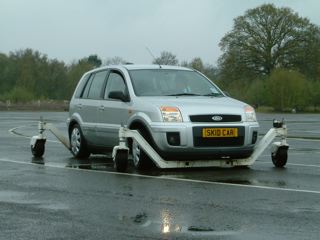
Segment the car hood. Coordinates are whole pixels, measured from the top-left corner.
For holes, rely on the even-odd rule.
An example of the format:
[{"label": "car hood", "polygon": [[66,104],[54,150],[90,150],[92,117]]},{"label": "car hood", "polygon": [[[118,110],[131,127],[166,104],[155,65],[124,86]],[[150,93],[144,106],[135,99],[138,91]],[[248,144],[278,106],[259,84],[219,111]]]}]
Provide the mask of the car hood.
[{"label": "car hood", "polygon": [[216,114],[229,114],[244,115],[244,108],[247,104],[232,98],[228,97],[210,97],[184,96],[179,97],[168,97],[164,98],[160,97],[157,98],[153,97],[144,97],[144,102],[155,106],[159,108],[162,106],[178,107],[184,119],[191,115]]}]

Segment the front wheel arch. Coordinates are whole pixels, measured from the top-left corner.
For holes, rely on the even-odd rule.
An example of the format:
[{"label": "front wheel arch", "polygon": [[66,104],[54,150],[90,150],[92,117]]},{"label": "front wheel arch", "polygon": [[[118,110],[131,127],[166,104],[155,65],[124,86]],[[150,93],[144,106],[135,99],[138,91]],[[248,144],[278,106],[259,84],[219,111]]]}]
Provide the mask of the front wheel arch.
[{"label": "front wheel arch", "polygon": [[[147,127],[142,123],[140,122],[135,122],[129,126],[129,129],[133,130],[137,130],[145,139],[156,151],[156,146],[151,134]],[[152,160],[143,152],[142,154],[143,156],[143,162],[137,166],[136,167],[136,168],[141,169],[148,169],[153,167],[154,166],[155,166]],[[131,139],[128,139],[128,145],[131,152],[132,153],[133,153],[132,148],[133,150],[133,139],[129,138]]]}]

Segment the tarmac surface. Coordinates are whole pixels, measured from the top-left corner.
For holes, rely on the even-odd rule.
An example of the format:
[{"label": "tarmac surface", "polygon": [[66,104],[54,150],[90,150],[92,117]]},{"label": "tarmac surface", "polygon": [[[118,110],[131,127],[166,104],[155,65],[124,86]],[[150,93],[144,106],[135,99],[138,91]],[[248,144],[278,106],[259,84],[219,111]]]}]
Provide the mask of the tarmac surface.
[{"label": "tarmac surface", "polygon": [[271,126],[274,118],[286,118],[289,135],[288,142],[290,146],[288,162],[285,168],[281,169],[273,167],[270,155],[270,150],[266,150],[250,168],[235,168],[227,169],[211,168],[207,169],[157,170],[138,172],[130,165],[127,173],[123,174],[115,172],[112,161],[108,156],[97,155],[81,162],[74,159],[71,154],[51,133],[47,133],[46,151],[42,160],[33,158],[30,149],[30,137],[37,134],[37,122],[41,115],[66,133],[67,112],[0,112],[0,239],[319,239],[320,229],[320,114],[257,114],[261,127],[260,134],[266,133]]}]

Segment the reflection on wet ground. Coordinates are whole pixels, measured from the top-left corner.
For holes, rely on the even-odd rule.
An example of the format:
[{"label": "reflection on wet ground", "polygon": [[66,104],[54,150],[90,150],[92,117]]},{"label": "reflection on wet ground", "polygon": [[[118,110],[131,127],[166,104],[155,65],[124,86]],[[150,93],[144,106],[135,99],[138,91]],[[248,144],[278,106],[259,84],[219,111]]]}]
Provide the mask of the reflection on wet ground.
[{"label": "reflection on wet ground", "polygon": [[[283,188],[287,186],[285,181],[273,179],[268,180],[260,178],[259,174],[254,170],[249,167],[221,168],[215,168],[179,169],[161,169],[155,168],[143,171],[139,171],[134,168],[131,158],[129,160],[129,165],[127,173],[132,174],[137,174],[146,176],[150,176],[162,178],[166,178],[185,179],[219,183],[223,183],[241,185],[266,186]],[[109,157],[102,155],[95,155],[87,159],[79,160],[72,158],[67,159],[67,163],[55,164],[53,165],[62,168],[71,168],[105,172],[115,172],[113,160]],[[32,163],[46,165],[45,158],[32,158]],[[286,171],[286,169],[278,169],[274,168],[274,173]],[[136,221],[141,221],[143,215],[141,215]],[[50,162],[47,165],[53,166]]]},{"label": "reflection on wet ground", "polygon": [[211,226],[203,224],[195,225],[197,224],[188,224],[187,220],[182,220],[182,222],[178,222],[177,218],[174,213],[170,210],[165,208],[165,209],[160,210],[158,218],[154,219],[154,218],[148,216],[147,212],[139,212],[135,215],[130,217],[123,215],[119,215],[118,220],[123,223],[127,225],[132,224],[136,225],[142,228],[146,228],[160,233],[164,235],[172,233],[178,233],[189,234],[195,236],[200,235],[204,235],[208,236],[213,235],[219,236],[236,234],[240,231],[235,230],[235,228],[230,225],[221,226]]},{"label": "reflection on wet ground", "polygon": [[[293,186],[292,181],[288,186],[281,175],[290,167],[290,163],[296,167],[300,166],[309,167],[313,171],[318,171],[312,166],[318,166],[317,156],[320,151],[319,143],[320,139],[319,134],[319,115],[313,114],[286,114],[258,114],[258,118],[260,123],[260,134],[265,134],[272,126],[272,121],[274,118],[279,119],[285,117],[289,135],[288,142],[290,146],[288,165],[286,169],[277,169],[273,167],[270,157],[270,153],[266,152],[264,157],[261,157],[260,167],[259,164],[260,158],[251,168],[239,168],[223,169],[217,168],[195,169],[166,169],[160,170],[155,168],[145,171],[138,171],[133,167],[132,160],[129,161],[128,173],[163,178],[172,178],[234,184],[243,185],[255,185],[284,188]],[[47,135],[48,139],[46,147],[46,152],[43,158],[29,158],[31,162],[36,164],[66,168],[82,169],[96,171],[115,172],[113,162],[110,156],[102,155],[94,155],[87,159],[79,161],[73,158],[69,152],[60,145],[55,137],[49,133]],[[68,114],[64,113],[11,113],[12,116],[5,116],[0,119],[5,120],[9,120],[0,125],[6,132],[11,129],[11,133],[20,137],[21,141],[25,141],[22,137],[26,138],[37,134],[37,121],[41,115],[50,122],[54,123],[61,131],[66,131],[66,127],[65,120]],[[263,175],[266,168],[273,175],[272,179]],[[20,159],[21,157],[17,151],[13,158]],[[301,155],[306,155],[302,159]],[[14,119],[14,122],[8,121]],[[26,161],[24,157],[22,161]],[[261,171],[261,168],[265,169]]]}]

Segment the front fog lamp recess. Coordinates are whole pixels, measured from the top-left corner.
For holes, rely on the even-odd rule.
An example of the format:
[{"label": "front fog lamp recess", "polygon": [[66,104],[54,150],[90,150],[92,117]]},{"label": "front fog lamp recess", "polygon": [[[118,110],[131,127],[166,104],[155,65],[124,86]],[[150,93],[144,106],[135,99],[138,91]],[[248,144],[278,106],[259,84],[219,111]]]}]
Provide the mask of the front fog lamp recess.
[{"label": "front fog lamp recess", "polygon": [[182,117],[180,111],[177,107],[173,107],[163,106],[160,108],[162,115],[164,123],[165,122],[182,122]]}]

